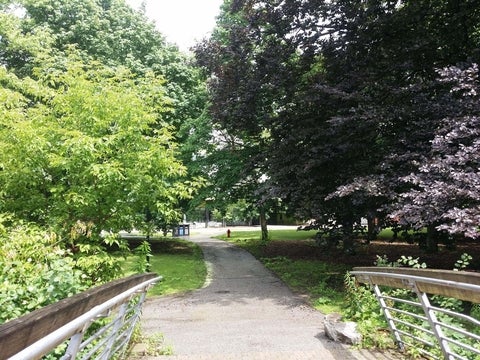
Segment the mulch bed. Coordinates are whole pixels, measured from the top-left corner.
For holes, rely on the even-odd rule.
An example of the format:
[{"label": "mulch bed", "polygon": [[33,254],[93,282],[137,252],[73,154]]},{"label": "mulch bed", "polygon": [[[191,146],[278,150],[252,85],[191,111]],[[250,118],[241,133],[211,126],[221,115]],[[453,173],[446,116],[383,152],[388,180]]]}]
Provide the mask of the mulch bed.
[{"label": "mulch bed", "polygon": [[454,250],[449,250],[441,245],[438,253],[434,254],[430,254],[421,249],[415,244],[410,244],[403,242],[373,241],[368,244],[357,243],[356,248],[356,255],[350,255],[346,254],[340,249],[335,248],[329,250],[316,246],[313,240],[295,241],[276,241],[268,243],[264,251],[264,257],[271,257],[284,256],[292,259],[315,260],[343,264],[351,267],[358,266],[373,266],[377,258],[376,255],[382,256],[386,255],[389,261],[393,262],[398,259],[403,255],[408,257],[419,258],[420,263],[425,262],[428,268],[435,268],[452,270],[455,263],[463,253],[467,253],[473,257],[467,270],[471,270],[480,271],[480,242],[466,242],[458,244]]}]

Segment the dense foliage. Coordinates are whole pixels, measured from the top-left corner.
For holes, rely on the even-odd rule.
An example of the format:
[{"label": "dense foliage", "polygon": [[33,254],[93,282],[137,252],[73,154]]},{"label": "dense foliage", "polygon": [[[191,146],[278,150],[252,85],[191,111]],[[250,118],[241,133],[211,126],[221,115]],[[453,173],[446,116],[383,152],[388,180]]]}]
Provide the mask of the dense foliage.
[{"label": "dense foliage", "polygon": [[187,56],[180,53],[176,47],[166,44],[163,37],[143,14],[128,7],[123,0],[100,1],[52,0],[32,1],[28,0],[12,1],[0,1],[0,212],[4,218],[0,251],[3,272],[0,281],[3,308],[7,309],[2,321],[120,275],[117,261],[109,253],[110,248],[127,250],[125,244],[117,237],[118,231],[166,229],[182,219],[182,200],[188,199],[202,183],[183,163],[191,160],[194,149],[188,139],[189,135],[202,136],[205,117],[202,113],[206,99],[204,81]]},{"label": "dense foliage", "polygon": [[[245,147],[249,146],[254,155],[243,159],[266,178],[264,197],[281,198],[303,218],[313,218],[320,224],[333,220],[342,227],[345,248],[351,248],[354,225],[360,217],[386,219],[390,216],[402,225],[418,228],[428,227],[427,246],[434,252],[439,230],[477,237],[478,199],[473,188],[478,179],[479,162],[474,139],[478,130],[476,100],[480,37],[480,11],[475,1],[434,1],[346,0],[326,1],[318,0],[296,1],[228,0],[225,4],[213,36],[196,47],[197,62],[206,70],[212,95],[211,113],[215,124]],[[460,155],[469,160],[452,160]]]},{"label": "dense foliage", "polygon": [[[25,313],[72,295],[99,281],[104,280],[98,277],[89,278],[77,265],[67,250],[62,247],[53,233],[47,233],[34,225],[21,223],[9,224],[9,218],[2,218],[0,241],[0,304],[2,311],[0,317],[0,323],[13,319]],[[97,270],[101,270],[101,264],[97,264]],[[100,271],[97,276],[102,276]]]},{"label": "dense foliage", "polygon": [[[42,67],[34,69],[37,76],[36,91],[41,100],[32,106],[22,93],[18,94],[16,103],[11,105],[20,115],[3,123],[3,129],[0,135],[3,170],[1,179],[4,211],[15,213],[19,218],[54,227],[73,243],[76,236],[100,235],[101,230],[117,231],[142,226],[136,216],[147,208],[158,208],[157,204],[167,204],[171,207],[184,190],[176,180],[184,173],[184,169],[175,158],[175,146],[167,126],[152,130],[152,124],[159,124],[136,88],[141,85],[145,91],[162,97],[160,83],[153,76],[136,86],[128,70],[104,68],[100,65],[87,65],[70,57],[64,59],[63,69],[55,70],[55,64],[43,60]],[[30,80],[22,80],[11,76],[12,86],[27,87]],[[80,227],[83,234],[73,235]],[[163,216],[168,216],[166,209]]]}]

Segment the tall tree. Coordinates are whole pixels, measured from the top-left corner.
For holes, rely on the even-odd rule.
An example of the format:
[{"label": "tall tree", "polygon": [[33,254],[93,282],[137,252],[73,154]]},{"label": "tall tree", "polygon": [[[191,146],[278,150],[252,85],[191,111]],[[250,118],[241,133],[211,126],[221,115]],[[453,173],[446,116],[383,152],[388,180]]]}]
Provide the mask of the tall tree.
[{"label": "tall tree", "polygon": [[[191,129],[200,127],[204,123],[201,117],[205,107],[206,95],[204,80],[198,70],[194,67],[190,57],[180,52],[176,47],[166,43],[164,37],[147,18],[143,12],[134,10],[127,5],[124,0],[90,0],[86,1],[76,0],[21,0],[25,10],[25,20],[23,24],[24,31],[35,32],[39,29],[46,29],[54,35],[53,47],[62,53],[66,48],[73,46],[85,54],[85,58],[92,58],[110,66],[122,65],[130,69],[136,76],[142,76],[150,72],[165,79],[166,83],[164,87],[167,96],[171,99],[169,112],[164,112],[161,119],[175,126],[177,138],[182,142],[186,140]],[[155,99],[151,97],[151,106],[155,106]]]},{"label": "tall tree", "polygon": [[[260,87],[261,83],[255,78],[256,66],[254,53],[255,45],[251,40],[252,34],[248,32],[245,12],[240,8],[237,12],[235,3],[226,2],[219,18],[217,27],[209,40],[198,45],[195,51],[198,64],[205,68],[210,80],[210,89],[212,100],[209,111],[219,132],[214,135],[213,142],[218,144],[209,159],[212,167],[219,157],[234,160],[235,166],[229,168],[235,170],[230,172],[225,168],[221,169],[214,183],[221,193],[215,197],[229,198],[232,202],[239,198],[247,199],[262,209],[266,206],[268,197],[260,185],[265,174],[264,164],[261,159],[263,150],[269,139],[268,130],[265,126],[263,119],[269,116],[269,110],[265,108],[266,96]],[[265,212],[261,210],[262,238],[266,241],[268,237],[265,218]],[[222,134],[227,141],[221,142],[218,134]]]},{"label": "tall tree", "polygon": [[[322,141],[331,135],[328,122],[338,105],[340,91],[323,98],[314,93],[319,92],[318,81],[324,76],[322,58],[318,51],[321,38],[331,30],[329,24],[319,24],[327,8],[323,2],[287,2],[238,1],[225,4],[225,15],[221,20],[218,36],[197,53],[200,63],[208,68],[213,76],[212,84],[213,102],[211,110],[214,120],[243,139],[259,139],[258,158],[252,157],[268,181],[261,187],[267,191],[268,197],[285,197],[304,217],[323,217],[327,212],[340,214],[339,206],[328,206],[323,199],[341,183],[340,170],[342,170],[332,158],[336,147],[329,143],[331,150],[327,155],[322,149]],[[359,164],[353,161],[345,161],[340,163],[348,174],[347,164]],[[349,213],[344,223],[352,223]],[[325,88],[321,93],[328,95],[329,89]],[[354,101],[345,97],[344,102]],[[342,146],[340,140],[337,149]]]},{"label": "tall tree", "polygon": [[402,193],[395,215],[404,223],[410,224],[417,228],[432,227],[432,231],[441,230],[474,238],[480,237],[478,226],[480,215],[480,195],[478,190],[480,182],[480,147],[479,137],[480,133],[479,80],[478,64],[464,64],[460,66],[452,66],[440,70],[441,81],[449,84],[452,89],[442,103],[444,117],[435,132],[435,136],[431,143],[429,152],[425,154],[422,163],[418,165],[418,170],[401,179],[412,187],[409,191]]},{"label": "tall tree", "polygon": [[169,224],[181,219],[179,200],[190,196],[197,186],[197,182],[188,180],[185,168],[178,159],[180,155],[174,134],[175,128],[165,120],[172,112],[172,101],[168,97],[164,78],[145,67],[143,72],[133,73],[130,69],[115,62],[106,65],[74,44],[57,45],[57,36],[46,23],[36,23],[25,8],[23,13],[6,6],[1,14],[3,20],[0,27],[0,96],[3,100],[0,109],[2,115],[0,131],[1,149],[0,153],[1,175],[0,212],[10,213],[14,218],[35,223],[53,234],[53,240],[74,252],[75,266],[83,271],[93,283],[118,275],[115,264],[105,251],[104,244],[115,240],[101,236],[101,231],[110,231],[114,234],[121,230],[145,228],[145,212],[150,211]]},{"label": "tall tree", "polygon": [[212,75],[212,113],[215,120],[242,138],[268,134],[259,164],[267,175],[270,193],[285,198],[303,215],[316,218],[335,218],[347,231],[345,245],[351,246],[351,225],[361,216],[384,214],[392,210],[398,195],[410,187],[399,179],[417,169],[419,163],[430,150],[429,144],[446,114],[442,108],[450,87],[437,81],[437,69],[464,60],[469,56],[478,57],[478,24],[479,10],[474,1],[398,1],[394,0],[276,1],[244,0],[225,3],[225,16],[220,19],[218,35],[197,52],[201,63]]},{"label": "tall tree", "polygon": [[[142,96],[143,92],[137,92],[138,84],[126,68],[107,68],[99,64],[88,65],[73,56],[69,58],[58,68],[58,59],[42,60],[41,67],[35,70],[37,81],[19,79],[4,69],[1,75],[2,82],[9,85],[2,88],[2,94],[12,100],[1,106],[4,114],[0,136],[2,147],[1,155],[2,211],[15,213],[19,218],[54,227],[67,239],[75,243],[75,237],[92,237],[98,239],[101,230],[116,231],[138,227],[142,221],[136,216],[147,208],[152,208],[166,216],[170,210],[175,208],[177,199],[187,195],[188,191],[180,180],[186,169],[176,159],[176,146],[168,126],[155,130],[151,130],[151,124],[156,123],[158,114],[152,113]],[[156,92],[159,99],[163,96],[158,85],[158,80],[153,76],[145,80],[151,88],[150,93]],[[78,235],[75,229],[84,229]],[[30,103],[32,98],[36,99],[35,104]]]},{"label": "tall tree", "polygon": [[[135,11],[125,4],[125,0],[92,1],[46,0],[38,1],[24,0],[18,2],[23,10],[19,24],[19,32],[25,34],[50,33],[49,47],[44,47],[60,57],[73,46],[85,62],[96,60],[113,67],[122,66],[127,67],[138,79],[136,90],[143,93],[144,99],[157,115],[157,121],[150,124],[152,128],[162,129],[166,123],[172,126],[171,130],[177,141],[181,145],[180,156],[190,170],[186,177],[195,181],[199,175],[192,161],[193,154],[199,151],[200,144],[204,144],[207,135],[208,119],[205,115],[206,93],[205,83],[199,71],[192,65],[189,57],[179,52],[176,47],[166,44],[164,38],[142,12]],[[20,76],[31,75],[33,61],[13,62],[6,58],[6,65]],[[147,83],[152,73],[158,78],[163,78],[165,82],[157,81],[153,82],[159,89],[155,89]],[[13,47],[7,47],[11,53]],[[147,80],[142,82],[141,77]]]},{"label": "tall tree", "polygon": [[[325,52],[327,71],[341,80],[337,86],[347,87],[349,93],[357,94],[361,99],[354,110],[356,114],[351,118],[349,127],[357,134],[355,123],[369,118],[371,132],[375,141],[371,146],[377,153],[372,162],[370,174],[356,173],[346,192],[344,187],[337,195],[353,194],[362,188],[367,195],[384,194],[383,208],[388,212],[397,205],[398,195],[404,192],[409,186],[400,178],[416,171],[430,151],[429,143],[434,139],[435,132],[448,112],[451,103],[447,95],[450,87],[437,81],[439,68],[462,61],[475,54],[479,44],[476,34],[479,14],[478,9],[473,2],[468,1],[459,6],[457,2],[447,1],[434,2],[428,1],[372,1],[368,2],[352,1],[338,1],[333,9],[339,29],[343,29],[342,36],[333,38],[326,43]],[[435,227],[424,223],[430,229],[428,239],[435,239]],[[433,252],[436,248],[436,242],[431,240],[428,245]],[[458,42],[451,36],[452,32],[457,34]]]}]

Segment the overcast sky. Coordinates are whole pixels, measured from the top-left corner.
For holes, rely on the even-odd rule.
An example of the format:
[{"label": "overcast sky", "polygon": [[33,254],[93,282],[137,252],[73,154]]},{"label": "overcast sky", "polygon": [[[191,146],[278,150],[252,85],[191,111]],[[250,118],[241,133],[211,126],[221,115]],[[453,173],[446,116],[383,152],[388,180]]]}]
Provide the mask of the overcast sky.
[{"label": "overcast sky", "polygon": [[[215,24],[215,18],[219,13],[220,6],[224,0],[146,0],[146,14],[150,19],[154,20],[158,29],[167,39],[170,42],[176,43],[180,49],[185,51],[197,41],[206,36],[213,28]],[[133,7],[138,8],[143,0],[127,0],[125,1]]]}]

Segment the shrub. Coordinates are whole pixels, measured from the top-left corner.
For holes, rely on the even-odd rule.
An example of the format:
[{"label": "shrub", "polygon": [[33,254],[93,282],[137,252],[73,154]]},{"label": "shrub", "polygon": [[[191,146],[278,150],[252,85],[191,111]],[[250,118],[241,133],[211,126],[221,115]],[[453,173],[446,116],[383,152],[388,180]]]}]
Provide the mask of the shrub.
[{"label": "shrub", "polygon": [[[88,287],[87,275],[78,269],[75,261],[70,252],[61,248],[57,239],[54,234],[48,233],[31,224],[18,223],[6,228],[3,221],[0,225],[0,294],[0,324],[84,290]],[[1,220],[5,220],[5,216]]]}]

